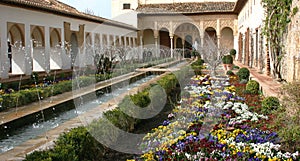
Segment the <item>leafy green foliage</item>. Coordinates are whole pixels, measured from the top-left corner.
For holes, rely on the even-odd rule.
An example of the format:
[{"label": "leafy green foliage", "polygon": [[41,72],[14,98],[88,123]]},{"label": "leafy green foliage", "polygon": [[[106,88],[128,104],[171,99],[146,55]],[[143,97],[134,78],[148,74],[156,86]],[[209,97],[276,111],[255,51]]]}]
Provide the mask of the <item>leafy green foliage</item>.
[{"label": "leafy green foliage", "polygon": [[31,154],[27,155],[25,161],[34,161],[38,160],[49,161],[59,161],[63,160],[68,161],[84,161],[93,160],[98,157],[101,158],[103,153],[104,148],[102,146],[97,140],[95,140],[93,136],[89,133],[85,127],[79,127],[77,128],[71,129],[71,131],[66,133],[61,134],[55,143],[55,144],[54,148],[48,151],[37,151]]},{"label": "leafy green foliage", "polygon": [[274,76],[278,76],[276,77],[281,78],[280,68],[281,60],[285,52],[284,49],[284,34],[286,33],[288,25],[291,21],[291,17],[295,15],[298,10],[297,8],[291,8],[293,0],[262,0],[263,7],[265,8],[266,17],[264,23],[263,33],[267,38],[267,46],[269,50],[270,54],[271,71],[273,75]]},{"label": "leafy green foliage", "polygon": [[235,74],[230,70],[229,69],[226,73],[226,75],[227,75],[231,76]]},{"label": "leafy green foliage", "polygon": [[233,65],[233,69],[240,69],[240,67],[235,65],[234,67]]},{"label": "leafy green foliage", "polygon": [[231,49],[230,52],[230,54],[233,58],[236,54],[236,50],[235,49]]},{"label": "leafy green foliage", "polygon": [[[124,113],[121,109],[127,108],[133,102],[141,107],[145,107],[149,105],[151,101],[150,102],[149,94],[151,97],[151,93],[149,91],[150,88],[148,88],[143,91],[133,95],[127,96],[119,103],[117,108],[103,113],[103,118],[94,121],[88,125],[87,129],[83,127],[74,128],[69,132],[61,134],[57,141],[56,141],[53,149],[45,151],[40,151],[34,152],[26,156],[26,161],[34,161],[38,160],[47,161],[59,161],[63,160],[68,161],[78,161],[97,160],[101,160],[105,155],[108,149],[109,145],[115,145],[120,136],[118,129],[111,127],[115,126],[125,131],[130,132],[134,130],[135,126],[140,120],[132,117]],[[169,91],[166,95],[174,94],[173,89],[177,87],[178,81],[174,74],[169,74],[161,78],[157,83],[151,86],[158,86],[163,87],[165,91]],[[155,88],[152,94],[155,99],[161,98],[160,94],[155,93],[162,89]],[[98,140],[105,138],[105,140],[100,141],[105,144],[100,144]],[[186,74],[186,72],[178,72],[181,73]],[[98,134],[92,136],[91,134]]]},{"label": "leafy green foliage", "polygon": [[96,80],[92,77],[82,76],[84,77],[77,78],[76,82],[71,80],[66,81],[62,81],[56,84],[43,88],[39,87],[35,87],[28,89],[21,90],[16,92],[13,92],[9,94],[3,94],[2,96],[3,100],[1,109],[0,110],[4,110],[10,108],[29,104],[30,103],[38,101],[48,97],[64,93],[65,92],[71,91],[73,86],[76,87],[84,87],[90,85]]},{"label": "leafy green foliage", "polygon": [[281,101],[281,107],[277,110],[275,114],[276,118],[274,122],[279,134],[280,138],[282,138],[282,149],[286,150],[287,151],[299,151],[300,149],[300,107],[300,91],[299,93],[300,87],[300,82],[291,82],[293,83],[289,83],[282,86],[281,91],[282,98]]},{"label": "leafy green foliage", "polygon": [[262,112],[265,114],[269,114],[273,111],[278,109],[280,105],[279,99],[277,97],[269,96],[271,97],[267,97],[263,99],[262,104]]},{"label": "leafy green foliage", "polygon": [[259,83],[258,82],[254,80],[251,80],[247,82],[246,86],[246,90],[250,92],[252,94],[258,94],[259,90]]},{"label": "leafy green foliage", "polygon": [[196,75],[201,75],[201,70],[205,67],[203,66],[204,60],[200,58],[199,57],[196,61],[191,64],[191,66],[194,71]]},{"label": "leafy green foliage", "polygon": [[144,90],[144,91],[138,93],[130,96],[130,97],[134,104],[142,108],[145,107],[147,107],[150,103],[151,101],[149,97],[149,92],[148,90]]},{"label": "leafy green foliage", "polygon": [[237,74],[239,78],[239,80],[244,80],[242,79],[249,80],[250,72],[248,68],[242,67],[244,68],[240,68],[238,72],[237,73]]},{"label": "leafy green foliage", "polygon": [[120,108],[116,108],[116,109],[108,111],[103,114],[106,118],[107,119],[113,124],[117,127],[125,131],[133,131],[134,129],[134,127],[137,122],[138,121],[134,118],[129,116],[122,111],[121,112]]},{"label": "leafy green foliage", "polygon": [[233,59],[231,55],[224,55],[222,59],[222,63],[225,64],[233,64]]}]

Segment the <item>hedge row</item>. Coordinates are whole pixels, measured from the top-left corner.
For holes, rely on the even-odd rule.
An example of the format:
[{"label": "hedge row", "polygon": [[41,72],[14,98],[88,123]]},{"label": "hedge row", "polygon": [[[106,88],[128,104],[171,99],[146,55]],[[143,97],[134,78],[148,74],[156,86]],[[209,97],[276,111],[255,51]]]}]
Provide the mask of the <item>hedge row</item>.
[{"label": "hedge row", "polygon": [[0,111],[2,111],[9,108],[12,108],[21,106],[38,101],[42,99],[60,94],[71,91],[73,87],[84,87],[89,85],[95,82],[95,77],[82,76],[76,81],[72,80],[62,81],[56,84],[54,84],[50,86],[45,87],[41,87],[26,89],[15,92],[8,94],[2,94],[2,99],[0,99],[0,102],[2,106],[0,107]]},{"label": "hedge row", "polygon": [[[82,127],[80,127],[73,129],[68,133],[61,134],[52,150],[44,151],[37,151],[33,153],[26,156],[26,161],[39,160],[45,160],[49,161],[60,160],[102,160],[99,158],[104,158],[107,150],[107,146],[110,145],[116,144],[117,140],[121,137],[118,129],[114,128],[111,128],[113,123],[113,126],[117,127],[123,131],[130,132],[134,131],[135,127],[141,120],[130,116],[124,113],[122,110],[130,108],[133,103],[141,108],[144,108],[150,106],[161,106],[161,104],[152,104],[162,97],[162,91],[166,93],[166,97],[176,94],[174,90],[178,89],[179,82],[177,78],[180,77],[181,81],[187,76],[188,78],[187,71],[181,71],[175,74],[170,74],[163,77],[156,83],[150,86],[155,90],[150,90],[150,87],[138,93],[133,95],[127,96],[118,104],[118,107],[113,110],[108,111],[104,113],[102,118],[93,121],[87,128],[90,133],[88,133],[86,129]],[[100,138],[102,143],[104,142],[106,144],[101,144],[97,141],[95,139],[99,140]],[[91,134],[98,134],[97,136],[93,135],[91,138]],[[105,139],[101,138],[105,135]],[[152,102],[151,100],[156,100]]]}]

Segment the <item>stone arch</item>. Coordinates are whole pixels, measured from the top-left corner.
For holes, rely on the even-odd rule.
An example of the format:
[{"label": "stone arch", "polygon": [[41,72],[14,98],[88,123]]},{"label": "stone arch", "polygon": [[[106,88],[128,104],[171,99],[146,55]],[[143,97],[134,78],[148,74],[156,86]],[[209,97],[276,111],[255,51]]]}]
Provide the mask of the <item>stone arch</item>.
[{"label": "stone arch", "polygon": [[71,35],[70,41],[71,47],[71,56],[70,54],[71,58],[71,66],[74,67],[76,58],[78,54],[79,51],[78,46],[78,40],[77,35],[73,32]]},{"label": "stone arch", "polygon": [[120,46],[125,46],[125,37],[123,36],[121,36],[121,39]]},{"label": "stone arch", "polygon": [[52,30],[50,34],[50,47],[55,47],[55,46],[60,44],[61,43],[61,39],[60,34],[58,30],[59,29],[52,29]]},{"label": "stone arch", "polygon": [[195,44],[194,48],[197,50],[200,49],[198,48],[201,43],[201,39],[200,38],[196,38],[195,40]]},{"label": "stone arch", "polygon": [[107,46],[108,45],[108,41],[107,38],[108,38],[106,34],[103,34],[102,37],[102,44],[103,46]]},{"label": "stone arch", "polygon": [[153,45],[155,42],[154,35],[154,31],[151,29],[145,29],[143,32],[143,44],[146,45]]},{"label": "stone arch", "polygon": [[126,47],[128,47],[130,43],[129,40],[130,42],[129,37],[126,37],[126,45],[125,43]]},{"label": "stone arch", "polygon": [[208,39],[208,38],[214,41],[214,42],[217,46],[218,41],[217,43],[218,39],[217,41],[217,32],[215,28],[211,27],[207,27],[206,29],[205,27],[205,32],[206,34],[204,36],[204,40]]},{"label": "stone arch", "polygon": [[185,38],[185,43],[184,44],[185,48],[191,50],[192,49],[193,41],[193,37],[190,35],[186,35]]},{"label": "stone arch", "polygon": [[91,46],[92,44],[92,40],[91,33],[87,33],[85,39],[85,43],[87,46]]},{"label": "stone arch", "polygon": [[[179,25],[177,27],[174,33],[176,36],[177,37],[181,37],[181,39],[185,40],[184,43],[184,47],[187,48],[191,49],[194,44],[196,39],[200,40],[200,31],[197,25],[194,24],[189,22],[185,22],[187,23],[182,23]],[[188,34],[191,38],[191,40],[187,41],[186,42],[186,37]],[[197,42],[200,43],[200,41]],[[177,46],[177,41],[176,44]]]},{"label": "stone arch", "polygon": [[134,38],[132,37],[131,36],[130,41],[131,47],[133,47],[137,44],[134,44]]},{"label": "stone arch", "polygon": [[95,34],[95,39],[94,46],[99,46],[97,47],[101,46],[100,35],[99,34]]},{"label": "stone arch", "polygon": [[51,47],[50,54],[50,70],[58,70],[62,68],[62,59],[61,55],[62,51],[60,47],[62,44],[61,45],[61,40],[60,29],[54,28],[50,28],[50,49]]},{"label": "stone arch", "polygon": [[42,30],[41,27],[37,26],[35,26],[32,28],[31,37],[34,42],[33,43],[33,47],[43,46],[44,48],[45,44],[44,35]]},{"label": "stone arch", "polygon": [[114,41],[114,36],[113,35],[109,35],[109,40],[108,45],[110,46],[114,46],[115,42]]},{"label": "stone arch", "polygon": [[171,48],[171,44],[169,34],[169,30],[166,28],[161,28],[159,31],[160,44],[160,48]]},{"label": "stone arch", "polygon": [[179,23],[174,26],[174,32],[175,30],[174,34],[175,33],[177,32],[175,31],[179,29],[180,31],[180,27],[184,25],[189,25],[194,27],[194,29],[197,29],[198,33],[199,37],[200,36],[201,30],[198,25],[192,22],[181,22],[183,23]]},{"label": "stone arch", "polygon": [[220,44],[221,46],[226,48],[229,49],[233,49],[234,47],[234,41],[233,30],[229,27],[224,27],[221,31]]},{"label": "stone arch", "polygon": [[120,46],[121,40],[119,39],[122,39],[118,36],[115,36],[115,38],[114,45],[118,47]]},{"label": "stone arch", "polygon": [[8,37],[12,45],[13,45],[17,42],[21,42],[22,46],[24,46],[25,45],[24,34],[22,31],[21,26],[17,24],[13,24],[8,31]]},{"label": "stone arch", "polygon": [[25,58],[26,60],[25,54],[23,48],[21,51],[20,49],[24,47],[26,45],[25,42],[25,35],[24,31],[25,27],[24,24],[12,23],[8,22],[7,24],[8,32],[7,30],[8,46],[9,44],[8,48],[9,66],[9,72],[13,74],[24,74],[26,71],[26,65]]},{"label": "stone arch", "polygon": [[176,42],[176,48],[183,48],[182,38],[181,37],[177,37]]}]

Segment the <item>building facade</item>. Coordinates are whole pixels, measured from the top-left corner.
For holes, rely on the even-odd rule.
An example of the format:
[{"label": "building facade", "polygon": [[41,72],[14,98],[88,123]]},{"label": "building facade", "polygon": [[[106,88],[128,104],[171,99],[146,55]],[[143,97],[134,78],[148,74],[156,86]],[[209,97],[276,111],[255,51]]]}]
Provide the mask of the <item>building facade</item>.
[{"label": "building facade", "polygon": [[133,47],[137,45],[137,29],[133,26],[91,15],[86,14],[78,11],[74,8],[58,1],[54,0],[6,0],[0,2],[0,15],[1,55],[1,65],[0,79],[9,78],[10,75],[18,75],[22,74],[29,75],[33,72],[48,72],[54,70],[60,70],[71,69],[75,67],[83,67],[93,65],[93,57],[103,46],[116,46],[120,45]]},{"label": "building facade", "polygon": [[261,0],[247,0],[238,15],[238,36],[239,34],[238,42],[238,46],[237,48],[238,52],[237,56],[237,60],[250,67],[254,67],[260,70],[260,72],[268,73],[269,75],[270,70],[268,66],[267,57],[265,50],[266,50],[265,45],[265,39],[262,33],[262,29],[264,25],[264,9],[261,3]]},{"label": "building facade", "polygon": [[[291,22],[288,27],[288,31],[285,44],[286,53],[282,61],[282,77],[289,82],[295,81],[299,81],[300,79],[300,23],[300,12],[298,11],[295,16],[291,17]],[[292,8],[296,7],[300,8],[300,1],[296,0],[293,0]]]}]

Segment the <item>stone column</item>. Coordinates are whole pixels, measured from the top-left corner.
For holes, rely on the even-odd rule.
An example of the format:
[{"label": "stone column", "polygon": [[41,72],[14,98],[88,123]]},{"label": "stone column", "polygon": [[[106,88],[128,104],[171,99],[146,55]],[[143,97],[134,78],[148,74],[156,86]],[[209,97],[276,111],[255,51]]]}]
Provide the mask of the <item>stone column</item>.
[{"label": "stone column", "polygon": [[185,39],[184,38],[186,37],[182,37],[182,44],[183,54],[183,58],[185,58],[185,52],[184,48],[185,44]]},{"label": "stone column", "polygon": [[170,36],[171,48],[171,58],[175,57],[174,56],[173,53],[174,55],[173,50],[173,36]]},{"label": "stone column", "polygon": [[[62,69],[71,69],[71,61],[69,55],[70,57],[70,55],[69,51],[66,50],[70,50],[70,48],[66,46],[70,44],[66,44],[65,35],[65,33],[66,29],[65,31],[64,26],[62,26],[61,35],[60,34],[61,38],[61,44],[63,48],[62,51],[61,58],[63,63],[62,64]],[[68,43],[70,43],[69,41]]]},{"label": "stone column", "polygon": [[160,53],[159,52],[158,43],[159,31],[157,30],[154,31],[155,47],[155,51],[156,57],[161,57],[159,55]]},{"label": "stone column", "polygon": [[1,42],[0,47],[0,60],[1,58],[0,65],[0,78],[7,78],[9,77],[8,73],[9,69],[10,62],[9,64],[8,53],[7,55],[8,51],[7,36],[7,22],[3,20],[1,21],[0,22],[1,27],[0,30],[1,39],[0,42]]},{"label": "stone column", "polygon": [[50,49],[51,51],[50,42],[50,28],[49,26],[45,26],[45,34],[44,32],[45,36],[45,60],[44,58],[45,62],[45,69],[46,73],[49,73],[51,69],[50,68]]},{"label": "stone column", "polygon": [[140,42],[139,46],[140,52],[139,51],[140,54],[139,59],[140,57],[143,61],[144,57],[143,59],[143,31],[144,30],[140,31],[139,36]]},{"label": "stone column", "polygon": [[25,74],[27,75],[31,75],[32,73],[33,65],[32,67],[33,59],[32,61],[33,57],[33,43],[31,39],[31,28],[29,23],[26,23],[25,26],[25,63],[24,61],[25,65]]}]

